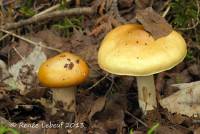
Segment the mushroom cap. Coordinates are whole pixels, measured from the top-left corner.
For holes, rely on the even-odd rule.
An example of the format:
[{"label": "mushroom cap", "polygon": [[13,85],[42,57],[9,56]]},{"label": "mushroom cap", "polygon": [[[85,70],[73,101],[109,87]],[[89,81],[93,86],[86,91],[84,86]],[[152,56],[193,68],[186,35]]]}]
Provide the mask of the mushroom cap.
[{"label": "mushroom cap", "polygon": [[103,40],[99,49],[98,56],[98,63],[100,67],[104,70],[113,74],[121,75],[140,76],[145,76],[150,75],[164,71],[170,69],[175,66],[183,60],[186,55],[187,51],[186,45],[185,41],[181,35],[175,31],[173,31],[168,35],[155,40],[150,34],[145,31],[142,25],[132,24],[127,24],[118,27],[114,29],[107,34]]},{"label": "mushroom cap", "polygon": [[38,74],[39,81],[44,85],[48,87],[55,88],[67,87],[74,86],[80,84],[85,81],[88,75],[89,71],[88,67],[84,60],[82,59],[78,56],[71,53],[65,52],[49,59],[40,66]]}]

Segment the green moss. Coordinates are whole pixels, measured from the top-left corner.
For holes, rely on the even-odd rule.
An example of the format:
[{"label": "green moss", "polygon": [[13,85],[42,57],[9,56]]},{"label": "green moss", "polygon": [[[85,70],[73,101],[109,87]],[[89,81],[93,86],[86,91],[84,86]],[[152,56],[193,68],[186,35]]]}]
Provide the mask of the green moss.
[{"label": "green moss", "polygon": [[24,6],[20,8],[19,11],[19,12],[28,17],[30,17],[34,15],[35,15],[35,11],[28,7]]},{"label": "green moss", "polygon": [[52,28],[55,28],[59,30],[63,33],[64,36],[70,36],[74,29],[81,31],[82,31],[82,28],[83,16],[78,16],[80,17],[65,18],[64,20],[60,21],[52,26],[54,27]]},{"label": "green moss", "polygon": [[34,1],[35,0],[26,0],[20,8],[19,11],[21,13],[25,16],[28,17],[30,17],[36,14],[36,13],[32,8]]},{"label": "green moss", "polygon": [[172,16],[172,21],[171,21],[174,26],[177,27],[187,27],[191,24],[192,20],[197,20],[198,14],[197,4],[195,0],[172,0],[172,2],[170,4],[171,7],[170,16]]},{"label": "green moss", "polygon": [[189,60],[189,61],[194,59],[196,57],[192,56],[194,55],[192,51],[188,50],[187,54],[185,58],[187,59],[185,60]]},{"label": "green moss", "polygon": [[68,8],[68,4],[67,0],[60,0],[59,2],[60,6],[59,9],[62,10]]}]

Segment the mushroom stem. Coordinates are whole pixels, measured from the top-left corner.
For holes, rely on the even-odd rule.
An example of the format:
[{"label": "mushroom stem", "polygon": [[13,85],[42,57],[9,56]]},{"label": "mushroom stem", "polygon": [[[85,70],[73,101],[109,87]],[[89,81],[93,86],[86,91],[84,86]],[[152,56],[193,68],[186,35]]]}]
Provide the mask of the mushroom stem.
[{"label": "mushroom stem", "polygon": [[138,93],[138,97],[139,105],[142,110],[145,115],[147,113],[145,112],[152,110],[157,107],[156,94],[155,86],[154,81],[153,75],[149,75],[151,76],[140,76],[136,77],[137,81]]},{"label": "mushroom stem", "polygon": [[55,88],[52,90],[53,94],[53,98],[55,101],[59,101],[63,102],[63,109],[70,112],[75,112],[76,107],[75,106],[75,87],[69,87],[65,88]]}]

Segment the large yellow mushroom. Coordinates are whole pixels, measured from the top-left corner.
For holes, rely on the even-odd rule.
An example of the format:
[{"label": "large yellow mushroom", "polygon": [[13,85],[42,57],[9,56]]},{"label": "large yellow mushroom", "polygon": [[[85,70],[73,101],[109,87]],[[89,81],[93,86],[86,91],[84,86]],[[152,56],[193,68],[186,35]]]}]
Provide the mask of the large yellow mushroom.
[{"label": "large yellow mushroom", "polygon": [[114,29],[107,34],[103,40],[99,49],[98,56],[98,63],[101,68],[106,71],[113,74],[121,75],[136,76],[138,89],[138,94],[139,104],[144,113],[147,111],[152,110],[157,107],[156,94],[153,75],[160,72],[171,69],[183,60],[187,52],[186,44],[183,38],[180,34],[175,31],[173,31],[168,35],[155,40],[149,33],[145,31],[142,25],[134,24],[127,24],[118,27]]},{"label": "large yellow mushroom", "polygon": [[38,77],[41,83],[45,86],[52,88],[53,94],[53,99],[57,101],[62,101],[64,105],[64,109],[71,112],[75,112],[75,87],[85,81],[88,75],[89,70],[87,65],[83,59],[78,56],[71,53],[65,52],[49,59],[41,65],[40,69],[39,67]]}]

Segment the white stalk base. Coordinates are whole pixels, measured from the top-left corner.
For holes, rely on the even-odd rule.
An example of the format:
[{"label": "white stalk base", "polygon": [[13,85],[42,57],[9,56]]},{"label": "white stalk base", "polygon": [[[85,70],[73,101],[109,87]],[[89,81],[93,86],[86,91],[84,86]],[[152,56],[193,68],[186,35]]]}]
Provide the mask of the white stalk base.
[{"label": "white stalk base", "polygon": [[51,91],[53,91],[53,98],[55,101],[59,101],[63,102],[63,106],[64,110],[71,112],[75,112],[76,111],[76,107],[74,106],[76,106],[75,95],[75,87],[70,87],[66,88],[55,88]]},{"label": "white stalk base", "polygon": [[147,111],[153,110],[157,107],[156,94],[155,86],[154,81],[153,75],[149,75],[151,76],[142,76],[136,77],[137,81],[138,93],[138,97],[139,105],[142,110],[145,115]]}]

